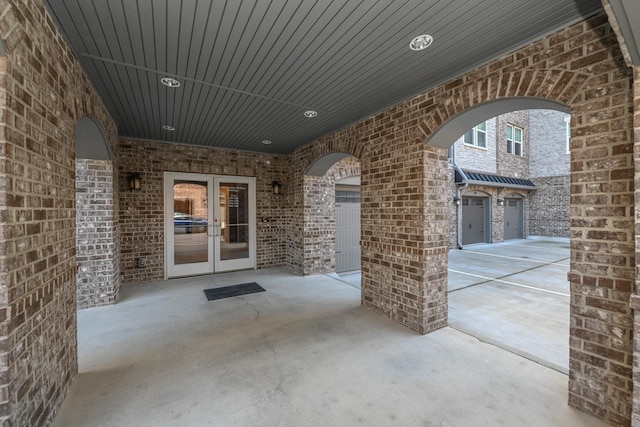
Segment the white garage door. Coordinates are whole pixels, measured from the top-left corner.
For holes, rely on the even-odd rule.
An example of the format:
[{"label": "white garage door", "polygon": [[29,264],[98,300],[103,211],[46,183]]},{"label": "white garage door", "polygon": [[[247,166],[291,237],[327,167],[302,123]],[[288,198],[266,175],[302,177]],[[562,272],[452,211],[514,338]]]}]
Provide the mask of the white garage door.
[{"label": "white garage door", "polygon": [[335,214],[336,218],[336,238],[335,242],[336,260],[336,272],[341,272],[357,270],[361,269],[360,258],[360,191],[342,191],[336,190]]}]

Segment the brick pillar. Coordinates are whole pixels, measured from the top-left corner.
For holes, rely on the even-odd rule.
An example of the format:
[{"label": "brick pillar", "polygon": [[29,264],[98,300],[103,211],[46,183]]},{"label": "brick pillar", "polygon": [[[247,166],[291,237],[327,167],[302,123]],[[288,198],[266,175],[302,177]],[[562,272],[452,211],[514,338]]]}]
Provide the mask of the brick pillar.
[{"label": "brick pillar", "polygon": [[[361,211],[362,225],[362,300],[363,304],[420,333],[424,334],[447,325],[447,265],[448,243],[448,175],[446,150],[426,146],[421,142],[394,140],[380,143],[370,150],[362,161],[361,191],[362,195]],[[393,138],[402,139],[398,132]]]},{"label": "brick pillar", "polygon": [[78,308],[85,308],[115,303],[118,296],[120,281],[119,254],[119,247],[116,243],[117,239],[117,231],[115,219],[113,167],[111,161],[99,160],[76,159],[76,258],[78,266],[77,281],[77,302]]},{"label": "brick pillar", "polygon": [[582,94],[572,107],[571,174],[571,265],[568,277],[571,287],[570,320],[570,359],[569,404],[617,425],[629,425],[631,417],[632,326],[633,320],[629,299],[633,291],[635,278],[634,212],[634,176],[632,102],[630,80],[621,74],[621,69],[602,68],[604,78],[592,82],[593,86]]},{"label": "brick pillar", "polygon": [[335,180],[330,176],[325,175],[321,177],[315,176],[304,176],[304,248],[303,275],[320,274],[335,271]]},{"label": "brick pillar", "polygon": [[[634,99],[634,153],[635,175],[635,238],[636,258],[637,260],[640,246],[640,141],[640,67],[635,67],[634,72],[634,85],[633,89]],[[635,293],[631,298],[631,307],[634,311],[633,338],[633,354],[634,358],[633,367],[633,389],[632,426],[640,427],[640,303],[639,280],[636,272],[635,289]]]}]

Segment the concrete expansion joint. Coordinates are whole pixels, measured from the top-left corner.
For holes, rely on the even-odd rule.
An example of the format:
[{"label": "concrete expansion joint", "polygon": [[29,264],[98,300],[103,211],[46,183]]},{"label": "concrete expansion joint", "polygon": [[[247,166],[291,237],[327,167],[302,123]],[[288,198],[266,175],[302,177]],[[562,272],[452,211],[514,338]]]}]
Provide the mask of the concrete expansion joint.
[{"label": "concrete expansion joint", "polygon": [[[563,258],[558,260],[546,263],[541,263],[541,265],[536,266],[526,269],[520,270],[517,272],[508,274],[494,278],[487,278],[486,280],[466,286],[457,288],[449,291],[446,293],[451,293],[459,291],[480,285],[487,284],[487,283],[504,281],[504,279],[513,276],[539,269],[549,265],[553,265],[559,263],[559,262],[568,260],[570,258]],[[476,275],[476,277],[482,277],[480,276]],[[523,259],[527,261],[529,260]]]},{"label": "concrete expansion joint", "polygon": [[508,345],[496,341],[487,337],[482,336],[475,333],[471,333],[463,329],[449,325],[449,327],[459,332],[469,336],[475,339],[482,344],[488,345],[499,348],[547,368],[554,370],[565,375],[569,375],[568,369],[551,362],[535,356],[527,352],[520,350]]}]

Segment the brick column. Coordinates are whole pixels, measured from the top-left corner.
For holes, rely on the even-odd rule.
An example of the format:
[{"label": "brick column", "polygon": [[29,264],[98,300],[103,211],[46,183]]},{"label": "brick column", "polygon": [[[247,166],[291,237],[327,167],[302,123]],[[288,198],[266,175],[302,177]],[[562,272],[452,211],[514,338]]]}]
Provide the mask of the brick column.
[{"label": "brick column", "polygon": [[381,141],[363,158],[361,187],[362,197],[361,209],[362,227],[362,300],[363,304],[422,334],[446,326],[447,316],[448,204],[449,200],[446,150],[425,146],[422,142],[401,140],[403,135],[396,133],[393,141]]},{"label": "brick column", "polygon": [[[640,243],[640,67],[635,67],[634,72],[634,84],[633,88],[634,100],[634,156],[635,174],[634,178],[635,184],[635,237],[636,261],[638,258]],[[633,338],[633,394],[632,417],[632,425],[637,427],[640,426],[640,299],[638,271],[636,266],[635,293],[631,298],[631,307],[634,311]]]},{"label": "brick column", "polygon": [[119,248],[117,244],[117,229],[115,219],[113,175],[113,169],[111,161],[99,160],[76,159],[76,258],[78,266],[77,283],[77,302],[78,308],[85,308],[114,303],[117,299],[120,285]]},{"label": "brick column", "polygon": [[588,89],[578,97],[572,107],[571,174],[571,265],[568,277],[571,287],[570,324],[570,359],[569,404],[617,425],[629,425],[631,416],[631,385],[633,318],[629,302],[634,286],[635,276],[634,187],[634,172],[632,106],[630,79],[623,74],[626,70],[618,68],[592,66],[603,74],[599,78],[590,80]]}]

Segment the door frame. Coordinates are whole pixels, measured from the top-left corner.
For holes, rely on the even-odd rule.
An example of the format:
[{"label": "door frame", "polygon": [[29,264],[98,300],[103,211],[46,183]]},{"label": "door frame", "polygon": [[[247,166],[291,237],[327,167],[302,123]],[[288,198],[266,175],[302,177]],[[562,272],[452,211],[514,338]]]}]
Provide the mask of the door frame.
[{"label": "door frame", "polygon": [[[256,262],[257,242],[256,181],[255,177],[231,176],[182,172],[164,171],[163,184],[164,201],[163,199],[164,225],[164,279],[210,274],[243,269],[256,269]],[[175,242],[173,214],[174,210],[174,201],[173,184],[176,179],[207,182],[207,194],[208,204],[207,219],[208,223],[207,230],[208,259],[206,263],[197,263],[185,264],[177,266],[170,262],[171,250]],[[221,182],[230,183],[243,183],[248,185],[249,209],[248,221],[249,231],[249,254],[247,258],[228,260],[220,260],[220,235],[219,231],[220,221],[219,185]]]}]

